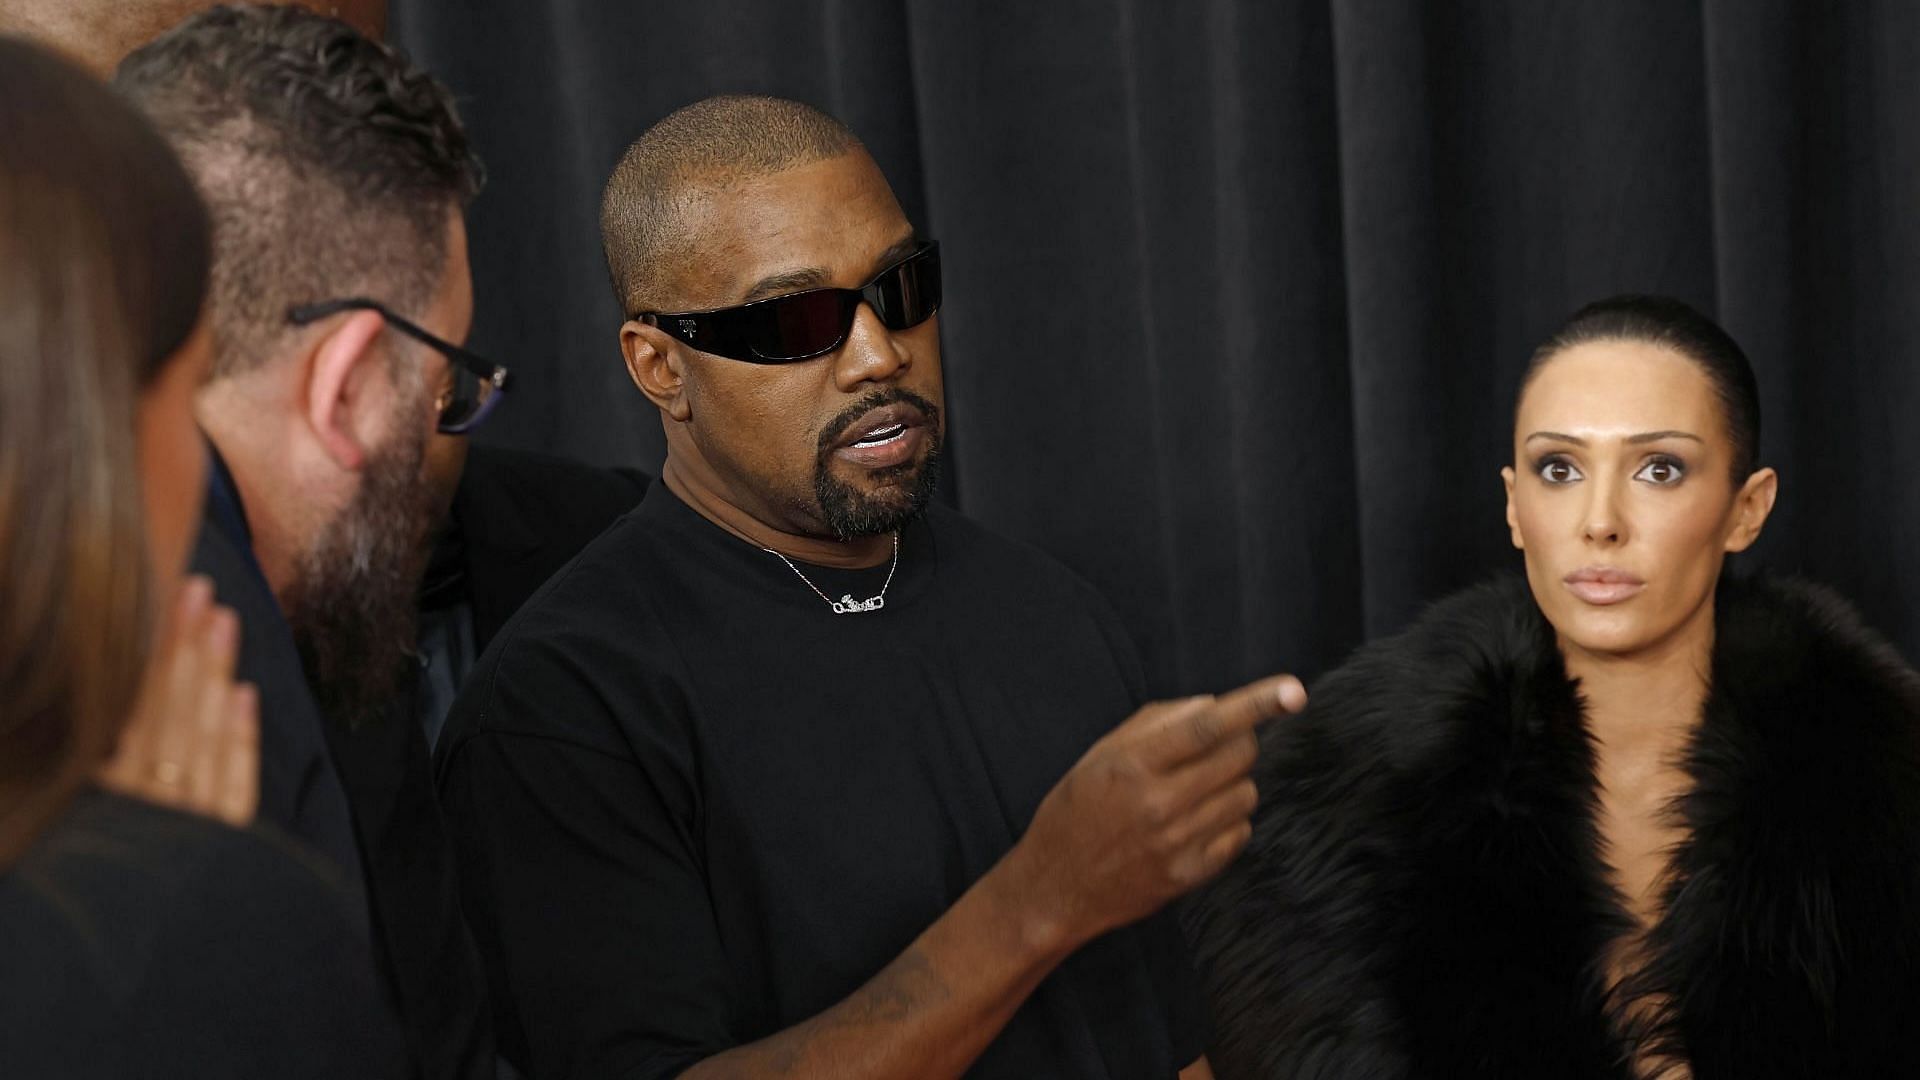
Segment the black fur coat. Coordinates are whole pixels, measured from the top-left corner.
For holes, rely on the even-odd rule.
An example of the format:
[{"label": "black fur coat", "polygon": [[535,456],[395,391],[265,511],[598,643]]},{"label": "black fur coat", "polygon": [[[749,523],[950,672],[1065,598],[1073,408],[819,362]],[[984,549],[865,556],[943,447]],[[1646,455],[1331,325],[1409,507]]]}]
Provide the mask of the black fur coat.
[{"label": "black fur coat", "polygon": [[[1482,586],[1437,605],[1401,636],[1367,647],[1316,687],[1308,714],[1270,723],[1257,770],[1263,801],[1248,851],[1184,913],[1209,990],[1217,1038],[1210,1057],[1221,1080],[1276,1077],[1537,1078],[1629,1077],[1630,1042],[1607,999],[1604,950],[1630,924],[1598,851],[1593,753],[1577,691],[1524,582],[1516,578]],[[1649,936],[1641,1002],[1665,1002],[1641,1037],[1684,1057],[1697,1080],[1785,1077],[1920,1077],[1920,678],[1837,597],[1806,583],[1726,581],[1718,594],[1710,698],[1685,763],[1695,785],[1675,806],[1690,835],[1673,859],[1663,918]]]}]

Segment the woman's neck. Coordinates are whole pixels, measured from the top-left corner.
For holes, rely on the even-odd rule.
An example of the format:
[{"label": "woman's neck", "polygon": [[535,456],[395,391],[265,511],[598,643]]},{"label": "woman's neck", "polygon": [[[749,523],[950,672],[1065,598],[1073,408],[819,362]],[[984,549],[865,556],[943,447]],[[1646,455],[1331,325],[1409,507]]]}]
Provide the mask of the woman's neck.
[{"label": "woman's neck", "polygon": [[1630,654],[1609,654],[1587,651],[1562,638],[1560,645],[1568,675],[1578,680],[1590,730],[1604,752],[1649,752],[1662,756],[1684,745],[1698,724],[1709,689],[1714,628],[1711,597],[1688,621],[1659,643]]}]

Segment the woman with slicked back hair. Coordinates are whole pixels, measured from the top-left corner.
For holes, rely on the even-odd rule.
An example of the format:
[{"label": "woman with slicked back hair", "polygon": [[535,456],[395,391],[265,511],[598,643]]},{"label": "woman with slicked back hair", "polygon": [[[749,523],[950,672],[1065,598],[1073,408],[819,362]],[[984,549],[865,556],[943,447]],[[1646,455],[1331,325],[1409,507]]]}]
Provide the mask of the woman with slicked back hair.
[{"label": "woman with slicked back hair", "polygon": [[395,1076],[400,1046],[365,959],[364,932],[339,884],[274,835],[228,825],[249,819],[258,758],[252,693],[231,683],[236,626],[202,581],[181,581],[204,486],[204,454],[191,403],[210,361],[200,313],[208,282],[208,218],[187,177],[162,140],[103,84],[41,48],[0,36],[0,1077]]},{"label": "woman with slicked back hair", "polygon": [[1401,635],[1369,646],[1315,688],[1309,711],[1266,732],[1256,776],[1263,798],[1247,851],[1188,913],[1216,1016],[1215,1073],[1234,1078],[1596,1078],[1682,1080],[1920,1076],[1920,677],[1838,597],[1812,583],[1727,572],[1727,561],[1756,540],[1774,503],[1779,478],[1761,463],[1759,391],[1743,350],[1712,320],[1672,298],[1621,295],[1579,310],[1537,350],[1519,387],[1505,519],[1525,570],[1438,603]]}]

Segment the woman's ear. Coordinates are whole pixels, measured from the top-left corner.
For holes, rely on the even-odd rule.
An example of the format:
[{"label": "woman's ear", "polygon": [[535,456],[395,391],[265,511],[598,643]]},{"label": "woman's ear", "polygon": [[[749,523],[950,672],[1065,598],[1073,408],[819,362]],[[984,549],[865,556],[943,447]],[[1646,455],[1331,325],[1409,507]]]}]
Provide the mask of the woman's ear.
[{"label": "woman's ear", "polygon": [[664,413],[678,423],[690,419],[691,408],[687,397],[683,361],[674,339],[654,325],[638,320],[628,320],[621,328],[621,348],[631,378],[640,391]]},{"label": "woman's ear", "polygon": [[1778,475],[1773,468],[1761,468],[1753,473],[1736,494],[1729,532],[1725,544],[1725,551],[1732,553],[1744,551],[1758,539],[1777,499]]},{"label": "woman's ear", "polygon": [[1505,494],[1505,515],[1510,531],[1510,537],[1513,547],[1524,551],[1525,547],[1523,536],[1519,527],[1516,507],[1514,501],[1516,473],[1512,466],[1501,468],[1501,473]]}]

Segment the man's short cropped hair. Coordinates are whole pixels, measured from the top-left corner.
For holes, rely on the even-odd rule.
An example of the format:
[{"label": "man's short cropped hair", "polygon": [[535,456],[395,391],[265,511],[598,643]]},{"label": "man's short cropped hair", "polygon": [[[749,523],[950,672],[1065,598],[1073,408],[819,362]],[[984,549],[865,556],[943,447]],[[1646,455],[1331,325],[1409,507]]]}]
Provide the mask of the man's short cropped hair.
[{"label": "man's short cropped hair", "polygon": [[678,268],[698,252],[684,225],[684,210],[711,192],[733,183],[864,149],[856,136],[842,122],[807,104],[773,97],[728,95],[706,98],[675,111],[649,129],[627,149],[605,187],[600,213],[605,255],[615,295],[627,315],[672,304]]},{"label": "man's short cropped hair", "polygon": [[273,354],[292,306],[352,295],[368,295],[404,312],[419,310],[439,286],[447,253],[446,221],[479,191],[484,177],[446,88],[392,48],[366,37],[344,22],[295,7],[217,6],[193,17],[121,61],[114,83],[152,118],[192,171],[213,216],[215,248],[211,300],[217,375],[245,371]]}]

